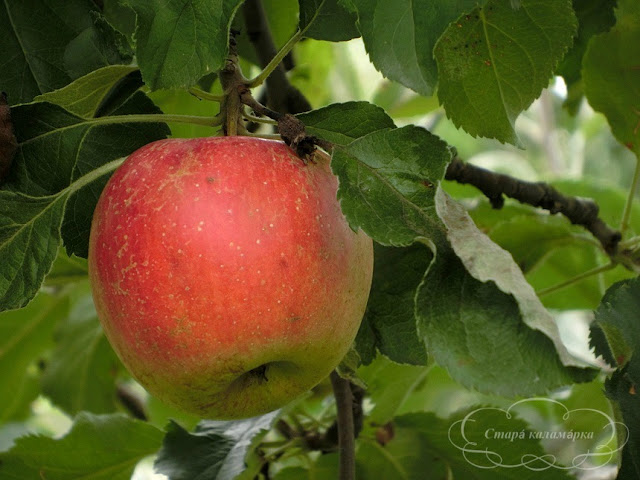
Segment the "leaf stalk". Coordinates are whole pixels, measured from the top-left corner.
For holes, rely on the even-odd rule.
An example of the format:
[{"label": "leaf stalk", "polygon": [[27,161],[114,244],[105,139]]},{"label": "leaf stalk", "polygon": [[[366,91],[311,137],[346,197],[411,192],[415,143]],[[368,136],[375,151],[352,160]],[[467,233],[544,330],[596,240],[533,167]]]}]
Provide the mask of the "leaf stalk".
[{"label": "leaf stalk", "polygon": [[614,268],[617,266],[617,262],[610,262],[610,263],[600,266],[594,268],[584,272],[569,279],[565,281],[549,287],[540,290],[536,292],[539,297],[550,294],[570,286],[583,280],[589,277],[605,272]]},{"label": "leaf stalk", "polygon": [[278,66],[287,54],[292,50],[295,45],[302,37],[302,31],[298,30],[283,46],[256,77],[249,81],[248,87],[253,88],[260,86]]}]

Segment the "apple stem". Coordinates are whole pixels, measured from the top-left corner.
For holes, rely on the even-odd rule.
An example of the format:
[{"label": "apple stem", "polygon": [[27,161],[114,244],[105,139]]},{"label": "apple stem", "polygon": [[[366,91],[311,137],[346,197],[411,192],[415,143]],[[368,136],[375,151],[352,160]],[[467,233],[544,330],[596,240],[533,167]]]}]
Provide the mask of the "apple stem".
[{"label": "apple stem", "polygon": [[[239,32],[231,30],[229,40],[229,53],[224,68],[220,70],[219,77],[223,88],[224,94],[221,104],[220,112],[223,134],[229,136],[249,134],[242,121],[245,115],[244,106],[250,107],[257,115],[266,117],[276,122],[278,132],[282,140],[293,149],[305,164],[312,160],[317,145],[329,151],[334,147],[331,143],[307,134],[304,123],[293,115],[280,113],[269,108],[257,101],[251,94],[253,83],[245,78],[238,63],[237,44],[235,37]],[[280,63],[281,57],[276,64]]]},{"label": "apple stem", "polygon": [[339,448],[339,480],[355,480],[355,433],[353,413],[353,405],[354,401],[349,380],[343,378],[334,370],[330,376],[331,383],[336,401]]}]

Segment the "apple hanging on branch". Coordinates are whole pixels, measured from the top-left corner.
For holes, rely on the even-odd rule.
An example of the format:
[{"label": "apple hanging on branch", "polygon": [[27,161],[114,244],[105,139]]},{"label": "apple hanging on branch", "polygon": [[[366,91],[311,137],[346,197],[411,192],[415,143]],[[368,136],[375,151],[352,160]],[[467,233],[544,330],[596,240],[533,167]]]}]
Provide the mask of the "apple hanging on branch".
[{"label": "apple hanging on branch", "polygon": [[175,407],[207,418],[228,419],[254,416],[281,407],[321,381],[336,367],[351,346],[363,316],[371,283],[373,264],[372,240],[363,233],[352,231],[342,213],[336,196],[337,180],[330,171],[328,155],[316,151],[313,163],[305,165],[288,146],[279,141],[233,136],[208,138],[163,140],[147,145],[131,155],[110,179],[98,202],[92,226],[89,253],[90,276],[96,307],[107,337],[130,372],[149,392]]}]

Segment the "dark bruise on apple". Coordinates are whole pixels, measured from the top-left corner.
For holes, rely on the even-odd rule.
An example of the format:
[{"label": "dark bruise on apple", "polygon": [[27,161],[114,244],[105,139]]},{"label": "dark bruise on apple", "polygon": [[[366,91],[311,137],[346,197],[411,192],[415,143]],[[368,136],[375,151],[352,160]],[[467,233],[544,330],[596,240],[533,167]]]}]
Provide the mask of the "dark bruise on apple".
[{"label": "dark bruise on apple", "polygon": [[351,345],[359,327],[368,298],[373,266],[372,242],[364,233],[352,231],[342,214],[336,197],[337,179],[331,174],[327,155],[316,153],[316,162],[306,165],[282,142],[244,137],[216,137],[210,138],[162,140],[148,145],[131,155],[110,179],[98,202],[92,225],[89,254],[90,275],[96,307],[107,337],[130,372],[151,393],[169,404],[202,417],[224,419],[249,417],[279,408],[317,384],[337,366]]}]

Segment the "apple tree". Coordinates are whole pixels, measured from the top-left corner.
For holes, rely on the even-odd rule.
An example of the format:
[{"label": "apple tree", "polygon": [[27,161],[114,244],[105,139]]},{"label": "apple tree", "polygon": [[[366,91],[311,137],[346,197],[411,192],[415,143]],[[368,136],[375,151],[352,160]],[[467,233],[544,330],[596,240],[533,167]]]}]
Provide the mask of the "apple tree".
[{"label": "apple tree", "polygon": [[[634,198],[640,176],[640,3],[636,0],[6,0],[0,7],[0,451],[0,479],[339,479],[640,478],[640,362],[634,350],[640,343],[640,206]],[[350,232],[373,239],[373,277],[364,314],[353,343],[328,378],[263,415],[241,419],[205,418],[165,403],[144,389],[145,378],[134,378],[107,339],[94,305],[96,278],[87,264],[94,211],[108,181],[134,151],[167,138],[199,139],[218,136],[263,138],[285,143],[301,172],[319,167],[315,156],[328,154],[339,207]],[[337,351],[327,351],[311,361],[327,372]],[[261,290],[251,302],[268,305],[270,297]],[[248,182],[263,183],[265,174],[247,174]],[[132,185],[130,202],[143,202]],[[339,283],[344,299],[353,293]]]}]

